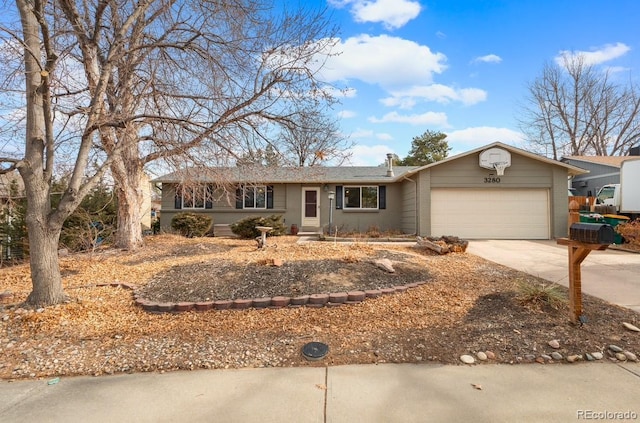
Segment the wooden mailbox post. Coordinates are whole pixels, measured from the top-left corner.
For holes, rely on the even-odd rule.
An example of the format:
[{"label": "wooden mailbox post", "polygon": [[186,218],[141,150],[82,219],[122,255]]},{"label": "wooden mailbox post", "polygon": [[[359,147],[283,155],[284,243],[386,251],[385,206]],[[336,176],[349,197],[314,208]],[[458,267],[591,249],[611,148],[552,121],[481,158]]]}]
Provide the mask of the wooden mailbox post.
[{"label": "wooden mailbox post", "polygon": [[[580,323],[580,318],[582,314],[581,270],[581,264],[591,251],[596,250],[606,250],[611,242],[601,243],[585,242],[581,240],[572,239],[571,233],[569,238],[561,238],[557,240],[558,245],[568,245],[569,269],[569,296],[570,318],[573,323]],[[579,222],[578,203],[572,200],[569,207],[570,211],[569,223],[570,229],[574,224]]]}]

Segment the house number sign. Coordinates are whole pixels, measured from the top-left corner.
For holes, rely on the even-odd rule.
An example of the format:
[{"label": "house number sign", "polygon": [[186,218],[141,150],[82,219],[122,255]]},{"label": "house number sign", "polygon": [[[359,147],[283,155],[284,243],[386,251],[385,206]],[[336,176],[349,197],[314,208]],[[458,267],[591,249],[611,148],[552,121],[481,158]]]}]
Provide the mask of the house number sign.
[{"label": "house number sign", "polygon": [[484,178],[484,183],[499,183],[501,182],[501,178],[500,177],[490,176]]}]

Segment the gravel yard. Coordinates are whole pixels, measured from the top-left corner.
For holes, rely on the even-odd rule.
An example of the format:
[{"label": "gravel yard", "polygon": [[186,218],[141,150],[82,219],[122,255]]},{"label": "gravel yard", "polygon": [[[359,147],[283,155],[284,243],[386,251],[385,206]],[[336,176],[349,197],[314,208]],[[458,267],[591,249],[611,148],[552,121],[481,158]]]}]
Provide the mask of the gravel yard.
[{"label": "gravel yard", "polygon": [[[566,357],[597,352],[603,353],[605,362],[612,358],[611,343],[637,356],[640,352],[640,334],[623,328],[622,321],[640,327],[640,315],[586,295],[582,299],[589,322],[580,328],[569,323],[567,309],[532,305],[518,300],[520,282],[542,283],[536,278],[462,252],[438,256],[403,245],[310,243],[297,245],[295,237],[274,238],[267,249],[258,250],[254,241],[215,238],[189,239],[166,235],[147,238],[145,247],[135,252],[108,250],[60,258],[68,304],[31,311],[20,306],[30,291],[28,264],[0,269],[0,378],[9,379],[185,369],[335,365],[350,363],[412,362],[427,361],[459,365],[461,355],[490,352],[488,362],[511,363],[543,362],[550,363],[566,362]],[[132,291],[123,287],[96,285],[124,283],[136,285],[144,296],[159,301],[195,301],[334,292],[389,287],[417,281],[427,283],[404,292],[339,307],[193,311],[182,313],[149,313],[134,304]],[[325,342],[331,348],[326,360],[308,363],[300,354],[301,347],[309,341]],[[386,257],[395,265],[396,273],[386,273],[371,262]],[[562,355],[562,359],[547,360],[553,351]],[[548,344],[557,339],[557,348]]]}]

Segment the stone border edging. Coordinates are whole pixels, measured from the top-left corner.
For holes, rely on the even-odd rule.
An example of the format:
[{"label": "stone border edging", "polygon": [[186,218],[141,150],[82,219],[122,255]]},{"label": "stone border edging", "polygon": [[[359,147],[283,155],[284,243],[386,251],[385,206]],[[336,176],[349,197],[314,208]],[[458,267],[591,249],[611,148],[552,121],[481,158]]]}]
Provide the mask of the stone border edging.
[{"label": "stone border edging", "polygon": [[192,311],[225,310],[245,310],[250,308],[261,309],[273,309],[306,307],[310,308],[333,307],[356,304],[369,299],[404,292],[428,283],[428,281],[421,281],[393,287],[374,290],[362,290],[343,292],[310,294],[293,297],[279,296],[248,299],[221,300],[197,302],[183,302],[169,303],[153,301],[143,298],[135,285],[122,283],[100,284],[96,286],[108,286],[121,287],[133,290],[134,302],[145,311],[153,313],[174,313]]}]

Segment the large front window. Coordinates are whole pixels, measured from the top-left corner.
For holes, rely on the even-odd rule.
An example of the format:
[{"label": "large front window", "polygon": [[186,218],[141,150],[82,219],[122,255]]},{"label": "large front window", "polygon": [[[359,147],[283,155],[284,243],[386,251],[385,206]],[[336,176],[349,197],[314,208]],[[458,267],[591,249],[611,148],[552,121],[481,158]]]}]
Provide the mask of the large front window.
[{"label": "large front window", "polygon": [[205,186],[195,186],[191,187],[182,187],[182,208],[187,209],[205,209]]},{"label": "large front window", "polygon": [[344,204],[346,209],[378,209],[378,186],[346,186],[344,189]]},{"label": "large front window", "polygon": [[256,186],[254,187],[244,187],[244,208],[250,208],[263,209],[267,207],[267,186]]}]

